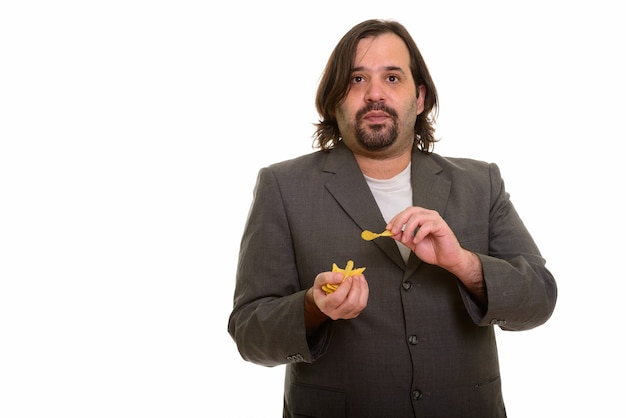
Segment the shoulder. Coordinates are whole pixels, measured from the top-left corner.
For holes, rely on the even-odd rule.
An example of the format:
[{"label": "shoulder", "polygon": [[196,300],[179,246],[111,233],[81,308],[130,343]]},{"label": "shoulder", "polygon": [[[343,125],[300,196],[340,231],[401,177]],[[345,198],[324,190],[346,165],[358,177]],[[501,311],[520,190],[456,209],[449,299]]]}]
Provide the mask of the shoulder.
[{"label": "shoulder", "polygon": [[342,171],[347,168],[352,169],[358,169],[354,156],[350,150],[340,141],[336,147],[330,150],[320,150],[291,159],[275,163],[264,168],[260,171],[267,171],[272,172],[278,176],[308,176],[325,173],[330,174]]},{"label": "shoulder", "polygon": [[450,171],[478,171],[487,170],[490,163],[480,160],[468,158],[443,156],[433,153],[429,155],[432,159],[435,162],[445,170]]},{"label": "shoulder", "polygon": [[276,162],[262,169],[278,173],[291,173],[301,171],[305,168],[311,168],[322,165],[327,157],[327,152],[321,151],[317,151],[303,155],[290,159]]},{"label": "shoulder", "polygon": [[428,155],[432,162],[439,166],[443,175],[457,181],[464,179],[470,180],[487,179],[491,181],[500,179],[500,170],[496,163],[476,159],[459,157],[451,157],[443,156],[433,153]]}]

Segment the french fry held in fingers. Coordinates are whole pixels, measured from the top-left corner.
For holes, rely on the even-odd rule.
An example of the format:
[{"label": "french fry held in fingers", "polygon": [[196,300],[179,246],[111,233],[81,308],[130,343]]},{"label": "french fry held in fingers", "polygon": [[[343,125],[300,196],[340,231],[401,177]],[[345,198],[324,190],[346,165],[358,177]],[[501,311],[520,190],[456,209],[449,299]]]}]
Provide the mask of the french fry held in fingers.
[{"label": "french fry held in fingers", "polygon": [[[342,284],[347,277],[361,274],[365,271],[365,267],[354,269],[354,262],[351,260],[349,260],[346,265],[345,269],[340,269],[334,262],[332,268],[332,272],[339,272],[343,273],[343,277]],[[326,293],[327,295],[333,292],[338,288],[339,284],[333,284],[327,283],[322,286],[322,288]]]}]

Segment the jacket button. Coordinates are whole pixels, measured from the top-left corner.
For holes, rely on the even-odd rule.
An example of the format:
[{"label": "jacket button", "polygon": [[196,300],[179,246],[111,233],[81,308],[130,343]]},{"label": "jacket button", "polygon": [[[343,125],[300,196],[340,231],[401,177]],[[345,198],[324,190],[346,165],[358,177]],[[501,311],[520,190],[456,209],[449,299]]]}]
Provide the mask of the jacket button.
[{"label": "jacket button", "polygon": [[406,291],[410,290],[412,287],[412,286],[411,282],[406,281],[402,283],[403,290],[404,289]]},{"label": "jacket button", "polygon": [[417,389],[416,389],[412,391],[411,395],[413,400],[419,400],[421,399],[423,395],[421,391]]},{"label": "jacket button", "polygon": [[412,335],[408,337],[408,340],[411,345],[417,345],[418,343],[418,337],[416,335]]}]

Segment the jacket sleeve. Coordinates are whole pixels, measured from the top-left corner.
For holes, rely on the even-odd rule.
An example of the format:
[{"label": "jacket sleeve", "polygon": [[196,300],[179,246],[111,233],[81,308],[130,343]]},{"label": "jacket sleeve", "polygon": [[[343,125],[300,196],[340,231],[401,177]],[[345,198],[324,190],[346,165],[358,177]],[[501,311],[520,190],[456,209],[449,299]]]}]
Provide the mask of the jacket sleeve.
[{"label": "jacket sleeve", "polygon": [[557,289],[555,279],[546,267],[546,262],[512,204],[506,191],[498,167],[494,164],[489,164],[491,183],[489,222],[488,254],[478,254],[481,261],[486,285],[488,302],[486,308],[480,308],[472,299],[467,292],[462,292],[465,304],[473,320],[479,325],[497,325],[504,330],[528,330],[543,324],[550,318],[556,305]]},{"label": "jacket sleeve", "polygon": [[307,343],[304,319],[304,295],[307,289],[302,289],[299,280],[289,226],[279,184],[270,168],[265,168],[260,170],[254,190],[253,200],[243,232],[236,275],[234,298],[234,305],[228,321],[228,332],[234,340],[242,357],[246,360],[261,365],[272,366],[293,362],[312,362],[312,356]]}]

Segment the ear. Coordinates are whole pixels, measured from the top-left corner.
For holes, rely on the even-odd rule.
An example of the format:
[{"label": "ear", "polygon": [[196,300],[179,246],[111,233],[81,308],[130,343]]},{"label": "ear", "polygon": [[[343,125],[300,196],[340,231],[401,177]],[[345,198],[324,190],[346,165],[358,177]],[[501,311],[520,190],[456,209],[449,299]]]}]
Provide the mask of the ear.
[{"label": "ear", "polygon": [[426,88],[424,85],[420,85],[417,87],[417,91],[418,95],[416,99],[417,109],[417,115],[421,114],[424,110],[424,105],[426,93]]}]

